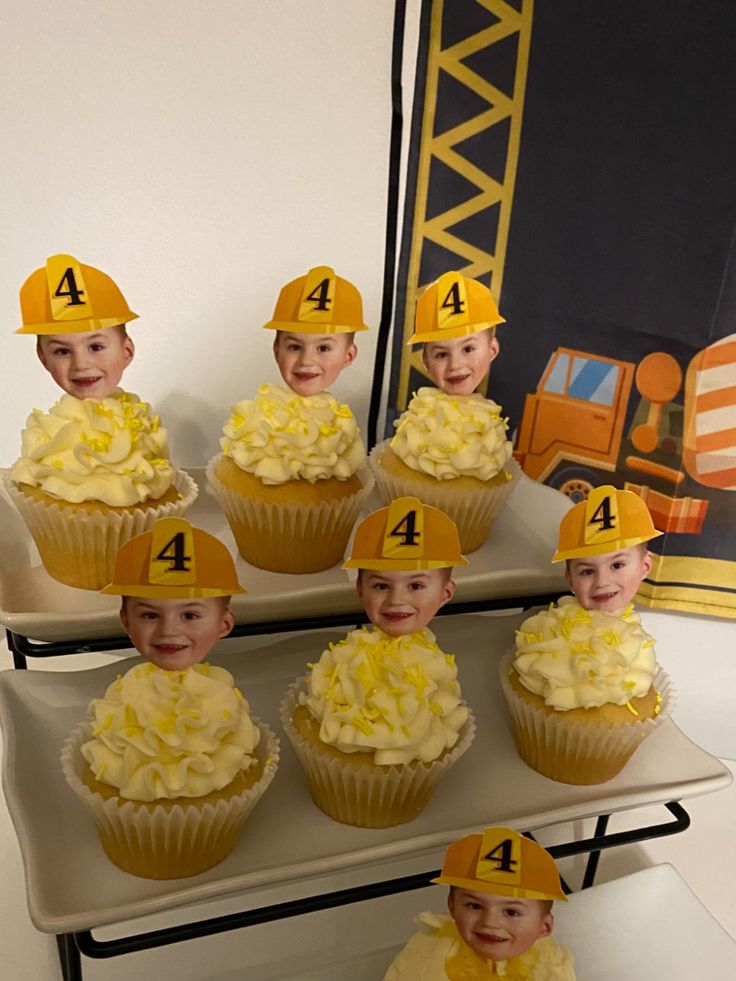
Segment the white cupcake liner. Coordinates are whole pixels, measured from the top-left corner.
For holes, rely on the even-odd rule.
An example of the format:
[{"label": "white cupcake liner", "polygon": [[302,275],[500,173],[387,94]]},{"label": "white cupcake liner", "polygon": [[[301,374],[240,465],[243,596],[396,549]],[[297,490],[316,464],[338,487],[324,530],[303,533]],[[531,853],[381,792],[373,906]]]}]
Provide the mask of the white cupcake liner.
[{"label": "white cupcake liner", "polygon": [[359,490],[340,499],[313,504],[273,502],[254,500],[224,485],[215,474],[216,465],[222,457],[218,456],[208,462],[206,473],[211,488],[227,519],[237,543],[241,557],[251,565],[270,571],[286,573],[310,573],[330,568],[342,560],[351,531],[374,484],[373,474],[366,464],[355,473],[362,485]]},{"label": "white cupcake liner", "polygon": [[413,479],[408,475],[397,475],[389,472],[381,465],[381,459],[391,445],[388,438],[374,447],[369,456],[369,460],[376,478],[376,485],[383,502],[387,504],[401,496],[414,496],[426,504],[440,509],[450,516],[457,526],[460,539],[461,552],[467,554],[480,548],[488,536],[493,523],[518,481],[521,471],[517,462],[510,458],[503,469],[511,476],[505,483],[486,487],[479,484],[478,489],[456,488],[453,480],[435,480],[426,475]]},{"label": "white cupcake liner", "polygon": [[336,821],[357,827],[384,828],[410,821],[417,816],[428,802],[439,780],[466,751],[473,741],[476,729],[472,711],[461,729],[455,746],[438,760],[428,764],[356,766],[350,763],[348,753],[344,761],[327,755],[301,736],[292,722],[300,693],[306,691],[306,678],[300,678],[290,686],[280,708],[282,725],[307,775],[312,797],[316,805]]},{"label": "white cupcake liner", "polygon": [[140,876],[159,879],[177,878],[197,874],[220,863],[231,850],[242,825],[272,781],[278,766],[280,751],[278,740],[266,724],[252,717],[261,734],[257,750],[258,759],[265,761],[262,774],[253,786],[232,797],[203,805],[178,803],[166,812],[162,806],[151,810],[120,798],[105,799],[82,782],[85,763],[80,746],[91,738],[90,722],[81,722],[68,735],[61,752],[62,770],[67,783],[93,815],[101,841],[110,858],[124,870]]},{"label": "white cupcake liner", "polygon": [[618,774],[638,747],[662,722],[669,715],[675,700],[675,693],[669,678],[660,667],[653,680],[654,689],[662,696],[658,716],[629,724],[588,724],[569,721],[563,711],[550,714],[526,701],[515,692],[509,680],[509,672],[516,653],[511,649],[502,658],[499,669],[501,686],[510,712],[515,742],[520,756],[532,769],[558,782],[580,785],[590,785],[605,782]]},{"label": "white cupcake liner", "polygon": [[132,538],[150,529],[158,518],[182,516],[194,502],[198,493],[197,485],[186,472],[177,469],[174,476],[174,487],[181,496],[179,500],[145,508],[134,508],[130,511],[88,511],[37,500],[27,495],[9,478],[5,477],[5,487],[34,539],[46,571],[54,578],[63,583],[80,588],[99,590],[112,581],[116,554],[120,547]]}]

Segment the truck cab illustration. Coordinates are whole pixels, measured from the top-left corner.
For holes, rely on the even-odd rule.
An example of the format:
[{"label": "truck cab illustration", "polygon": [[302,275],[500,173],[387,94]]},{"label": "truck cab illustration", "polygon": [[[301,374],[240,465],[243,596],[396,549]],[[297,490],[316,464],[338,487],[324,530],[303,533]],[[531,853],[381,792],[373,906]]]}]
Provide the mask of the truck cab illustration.
[{"label": "truck cab illustration", "polygon": [[[694,408],[674,401],[682,387],[683,373],[675,358],[664,352],[653,352],[636,364],[561,346],[552,354],[534,393],[527,395],[514,453],[523,470],[531,477],[554,486],[576,502],[585,498],[594,486],[609,481],[638,493],[647,502],[658,530],[699,534],[707,512],[709,501],[671,493],[684,482],[683,456],[689,465],[692,454],[685,453],[684,436],[687,427],[698,427]],[[696,380],[702,367],[702,356],[713,349],[707,348],[692,360],[691,369]],[[688,471],[695,481],[706,483],[688,467]],[[694,384],[685,385],[685,402]]]}]

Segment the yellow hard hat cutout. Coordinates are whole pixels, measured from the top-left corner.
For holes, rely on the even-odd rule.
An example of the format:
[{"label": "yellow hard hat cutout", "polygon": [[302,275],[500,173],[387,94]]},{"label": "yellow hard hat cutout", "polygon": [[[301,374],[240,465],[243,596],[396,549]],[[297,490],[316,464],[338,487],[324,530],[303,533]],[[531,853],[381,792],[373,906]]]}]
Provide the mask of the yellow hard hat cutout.
[{"label": "yellow hard hat cutout", "polygon": [[116,557],[113,581],[101,591],[106,594],[169,599],[190,599],[223,596],[247,592],[238,581],[235,564],[227,547],[214,536],[193,526],[183,517],[160,518],[150,530],[132,539],[120,548]]},{"label": "yellow hard hat cutout", "polygon": [[446,853],[440,876],[431,882],[508,897],[545,900],[567,900],[554,859],[542,846],[509,827],[489,827],[481,834],[469,835],[450,845]]},{"label": "yellow hard hat cutout", "polygon": [[461,553],[458,533],[455,523],[441,510],[424,504],[416,497],[404,497],[393,500],[389,505],[372,513],[357,526],[350,556],[342,567],[374,570],[415,571],[469,564]]},{"label": "yellow hard hat cutout", "polygon": [[299,333],[323,335],[355,332],[369,329],[363,321],[362,299],[359,291],[352,283],[336,275],[333,268],[328,266],[313,267],[305,276],[298,277],[281,288],[272,319],[263,328]]},{"label": "yellow hard hat cutout", "polygon": [[415,332],[408,342],[409,345],[453,339],[470,335],[505,322],[489,289],[478,281],[453,270],[442,275],[424,291],[418,300],[415,321]]},{"label": "yellow hard hat cutout", "polygon": [[100,330],[124,324],[139,317],[129,307],[122,293],[112,278],[97,268],[85,264],[68,254],[58,254],[48,258],[45,266],[34,271],[20,289],[20,301],[23,324],[15,333],[40,335],[81,333]]},{"label": "yellow hard hat cutout", "polygon": [[563,518],[560,524],[558,546],[553,558],[553,562],[571,559],[582,558],[618,551],[649,541],[663,533],[655,529],[650,513],[644,501],[633,492],[617,489],[609,484],[593,488],[585,500],[574,506]]}]

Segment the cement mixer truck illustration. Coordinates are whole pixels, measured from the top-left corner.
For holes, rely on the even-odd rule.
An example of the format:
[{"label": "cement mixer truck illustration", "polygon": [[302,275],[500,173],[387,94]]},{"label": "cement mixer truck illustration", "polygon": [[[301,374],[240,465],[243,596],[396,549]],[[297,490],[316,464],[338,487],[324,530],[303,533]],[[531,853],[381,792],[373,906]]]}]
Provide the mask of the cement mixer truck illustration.
[{"label": "cement mixer truck illustration", "polygon": [[700,535],[710,501],[684,492],[685,475],[701,486],[723,490],[736,490],[736,333],[702,350],[690,361],[683,381],[683,371],[674,357],[664,352],[649,353],[637,364],[561,346],[552,354],[534,393],[527,395],[514,453],[526,474],[557,488],[576,502],[585,498],[593,486],[614,481],[644,498],[659,531]]}]

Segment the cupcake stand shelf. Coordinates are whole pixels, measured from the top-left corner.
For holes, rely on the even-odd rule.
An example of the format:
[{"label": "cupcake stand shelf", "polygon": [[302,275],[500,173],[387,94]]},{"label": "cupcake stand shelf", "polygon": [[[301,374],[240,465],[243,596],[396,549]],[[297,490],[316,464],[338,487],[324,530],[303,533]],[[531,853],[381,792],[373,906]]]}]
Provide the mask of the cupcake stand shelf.
[{"label": "cupcake stand shelf", "polygon": [[[12,671],[0,675],[0,715],[4,736],[4,787],[23,856],[30,916],[39,930],[57,935],[66,980],[82,978],[80,952],[102,958],[427,885],[434,871],[320,894],[319,876],[349,873],[351,883],[364,882],[380,863],[413,860],[436,870],[439,855],[450,841],[491,823],[507,823],[531,831],[552,824],[599,816],[595,838],[552,847],[557,857],[683,830],[689,820],[677,801],[727,787],[732,775],[722,764],[689,741],[670,718],[663,723],[614,780],[598,786],[576,787],[555,783],[526,768],[515,752],[497,677],[498,662],[523,614],[449,616],[435,622],[442,649],[455,653],[463,689],[475,713],[478,730],[474,745],[440,783],[426,810],[413,822],[386,830],[357,829],[335,823],[312,804],[304,776],[287,740],[282,736],[282,760],[276,778],[248,820],[234,851],[221,865],[195,878],[160,882],[133,877],[112,866],[102,850],[89,815],[64,782],[57,759],[66,733],[85,715],[86,704],[128,665],[120,662],[81,672]],[[278,705],[288,686],[322,650],[335,633],[309,632],[246,651],[230,650],[212,659],[231,670],[257,714],[279,732]],[[103,926],[227,897],[247,898],[256,889],[285,886],[300,890],[307,879],[314,896],[267,907],[110,940],[94,938],[92,931]],[[606,815],[654,804],[666,805],[676,821],[621,834],[605,835]]]},{"label": "cupcake stand shelf", "polygon": [[[0,552],[0,622],[6,629],[17,667],[23,667],[25,656],[42,657],[96,650],[117,650],[130,645],[121,635],[117,598],[62,585],[46,573],[26,528],[0,483],[0,524],[3,548]],[[562,569],[549,561],[560,519],[571,504],[563,495],[521,474],[484,547],[472,554],[470,566],[456,568],[456,598],[447,612],[466,612],[544,604],[566,591]],[[365,622],[363,611],[348,573],[337,566],[317,574],[293,576],[262,571],[237,558],[238,574],[248,594],[232,597],[236,623],[233,637]],[[203,469],[191,468],[189,472],[199,486],[199,497],[187,515],[194,524],[219,537],[237,555],[234,539],[217,503],[209,491]],[[366,513],[381,505],[377,499],[368,503]]]}]

